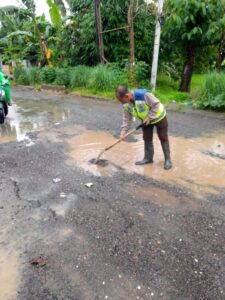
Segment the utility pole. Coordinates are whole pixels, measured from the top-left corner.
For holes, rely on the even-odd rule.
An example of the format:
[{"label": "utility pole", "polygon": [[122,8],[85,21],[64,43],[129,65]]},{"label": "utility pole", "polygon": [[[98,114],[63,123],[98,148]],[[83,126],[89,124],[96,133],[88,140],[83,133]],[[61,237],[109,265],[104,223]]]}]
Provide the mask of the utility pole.
[{"label": "utility pole", "polygon": [[134,21],[133,12],[134,4],[134,0],[130,0],[130,2],[127,16],[128,24],[128,30],[130,45],[130,68],[129,66],[130,71],[130,75],[132,83],[133,84],[135,85],[136,81],[135,76],[135,52],[134,35]]},{"label": "utility pole", "polygon": [[152,62],[151,77],[151,82],[153,91],[155,91],[156,85],[157,74],[158,66],[158,61],[160,42],[160,38],[161,30],[160,17],[162,14],[163,8],[163,4],[164,0],[158,0],[158,5],[156,23],[155,34],[154,43],[153,58]]},{"label": "utility pole", "polygon": [[98,43],[98,47],[100,63],[103,64],[104,64],[105,59],[104,56],[103,39],[102,26],[101,14],[100,5],[100,0],[94,0],[95,4],[95,11],[96,25],[97,37]]}]

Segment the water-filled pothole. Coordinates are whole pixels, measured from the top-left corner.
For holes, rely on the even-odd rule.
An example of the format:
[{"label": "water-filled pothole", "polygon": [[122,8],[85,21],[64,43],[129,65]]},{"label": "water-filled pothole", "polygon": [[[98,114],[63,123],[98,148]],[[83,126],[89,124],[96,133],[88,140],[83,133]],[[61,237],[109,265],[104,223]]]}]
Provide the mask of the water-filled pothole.
[{"label": "water-filled pothole", "polygon": [[136,166],[135,161],[143,157],[143,142],[141,134],[136,135],[138,141],[134,143],[122,142],[113,148],[103,154],[101,158],[108,162],[104,166],[97,164],[89,163],[94,159],[96,159],[102,150],[115,142],[115,138],[106,132],[97,132],[87,131],[79,135],[68,140],[70,147],[70,154],[77,165],[97,176],[109,176],[119,169],[123,169],[128,173],[136,173],[171,183],[176,183],[191,189],[196,193],[215,192],[217,188],[225,188],[225,166],[222,161],[215,156],[209,156],[204,153],[206,150],[215,152],[218,147],[221,154],[225,147],[225,135],[221,134],[215,137],[200,137],[191,139],[187,139],[180,137],[170,137],[171,154],[174,167],[168,171],[163,170],[163,153],[157,135],[154,139],[155,154],[154,157],[154,163],[143,166]]},{"label": "water-filled pothole", "polygon": [[26,134],[33,131],[42,130],[50,127],[56,123],[63,121],[69,118],[70,114],[70,110],[65,108],[60,102],[47,100],[17,100],[16,104],[15,104],[9,108],[9,113],[6,119],[5,118],[5,123],[0,125],[0,143],[7,143],[13,141],[26,141],[28,146],[30,146],[31,138]]}]

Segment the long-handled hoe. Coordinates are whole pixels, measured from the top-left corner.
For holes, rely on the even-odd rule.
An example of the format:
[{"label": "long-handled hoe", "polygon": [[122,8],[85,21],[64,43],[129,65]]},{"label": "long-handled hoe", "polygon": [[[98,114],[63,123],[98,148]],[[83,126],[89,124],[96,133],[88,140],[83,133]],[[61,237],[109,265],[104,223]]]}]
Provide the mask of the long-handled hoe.
[{"label": "long-handled hoe", "polygon": [[[98,159],[93,159],[89,162],[91,162],[95,164],[99,164],[100,160],[101,162],[100,158],[103,154],[105,152],[112,148],[123,140],[119,139],[116,142],[111,145],[107,147],[99,153],[99,154],[97,158]],[[124,137],[124,139],[132,134],[139,129],[143,127],[143,124],[141,124],[139,125],[135,128],[127,133]]]}]

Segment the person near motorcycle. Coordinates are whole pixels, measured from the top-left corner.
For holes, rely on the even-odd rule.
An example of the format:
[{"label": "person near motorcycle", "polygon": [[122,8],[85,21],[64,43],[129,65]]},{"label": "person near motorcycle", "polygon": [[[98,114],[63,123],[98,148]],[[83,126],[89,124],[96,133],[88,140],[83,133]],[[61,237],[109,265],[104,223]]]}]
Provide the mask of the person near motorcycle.
[{"label": "person near motorcycle", "polygon": [[0,88],[4,90],[5,94],[5,99],[8,105],[10,106],[12,105],[11,101],[10,86],[10,82],[8,78],[0,71]]}]

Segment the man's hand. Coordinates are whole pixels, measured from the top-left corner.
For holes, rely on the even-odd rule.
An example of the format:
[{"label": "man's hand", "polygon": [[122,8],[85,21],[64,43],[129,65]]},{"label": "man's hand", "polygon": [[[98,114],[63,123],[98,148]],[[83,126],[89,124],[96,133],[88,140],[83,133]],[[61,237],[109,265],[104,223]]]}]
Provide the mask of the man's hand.
[{"label": "man's hand", "polygon": [[150,124],[151,120],[149,117],[146,117],[143,122],[144,125],[146,126]]},{"label": "man's hand", "polygon": [[125,137],[124,135],[120,135],[120,136],[119,140],[122,141],[124,141]]}]

